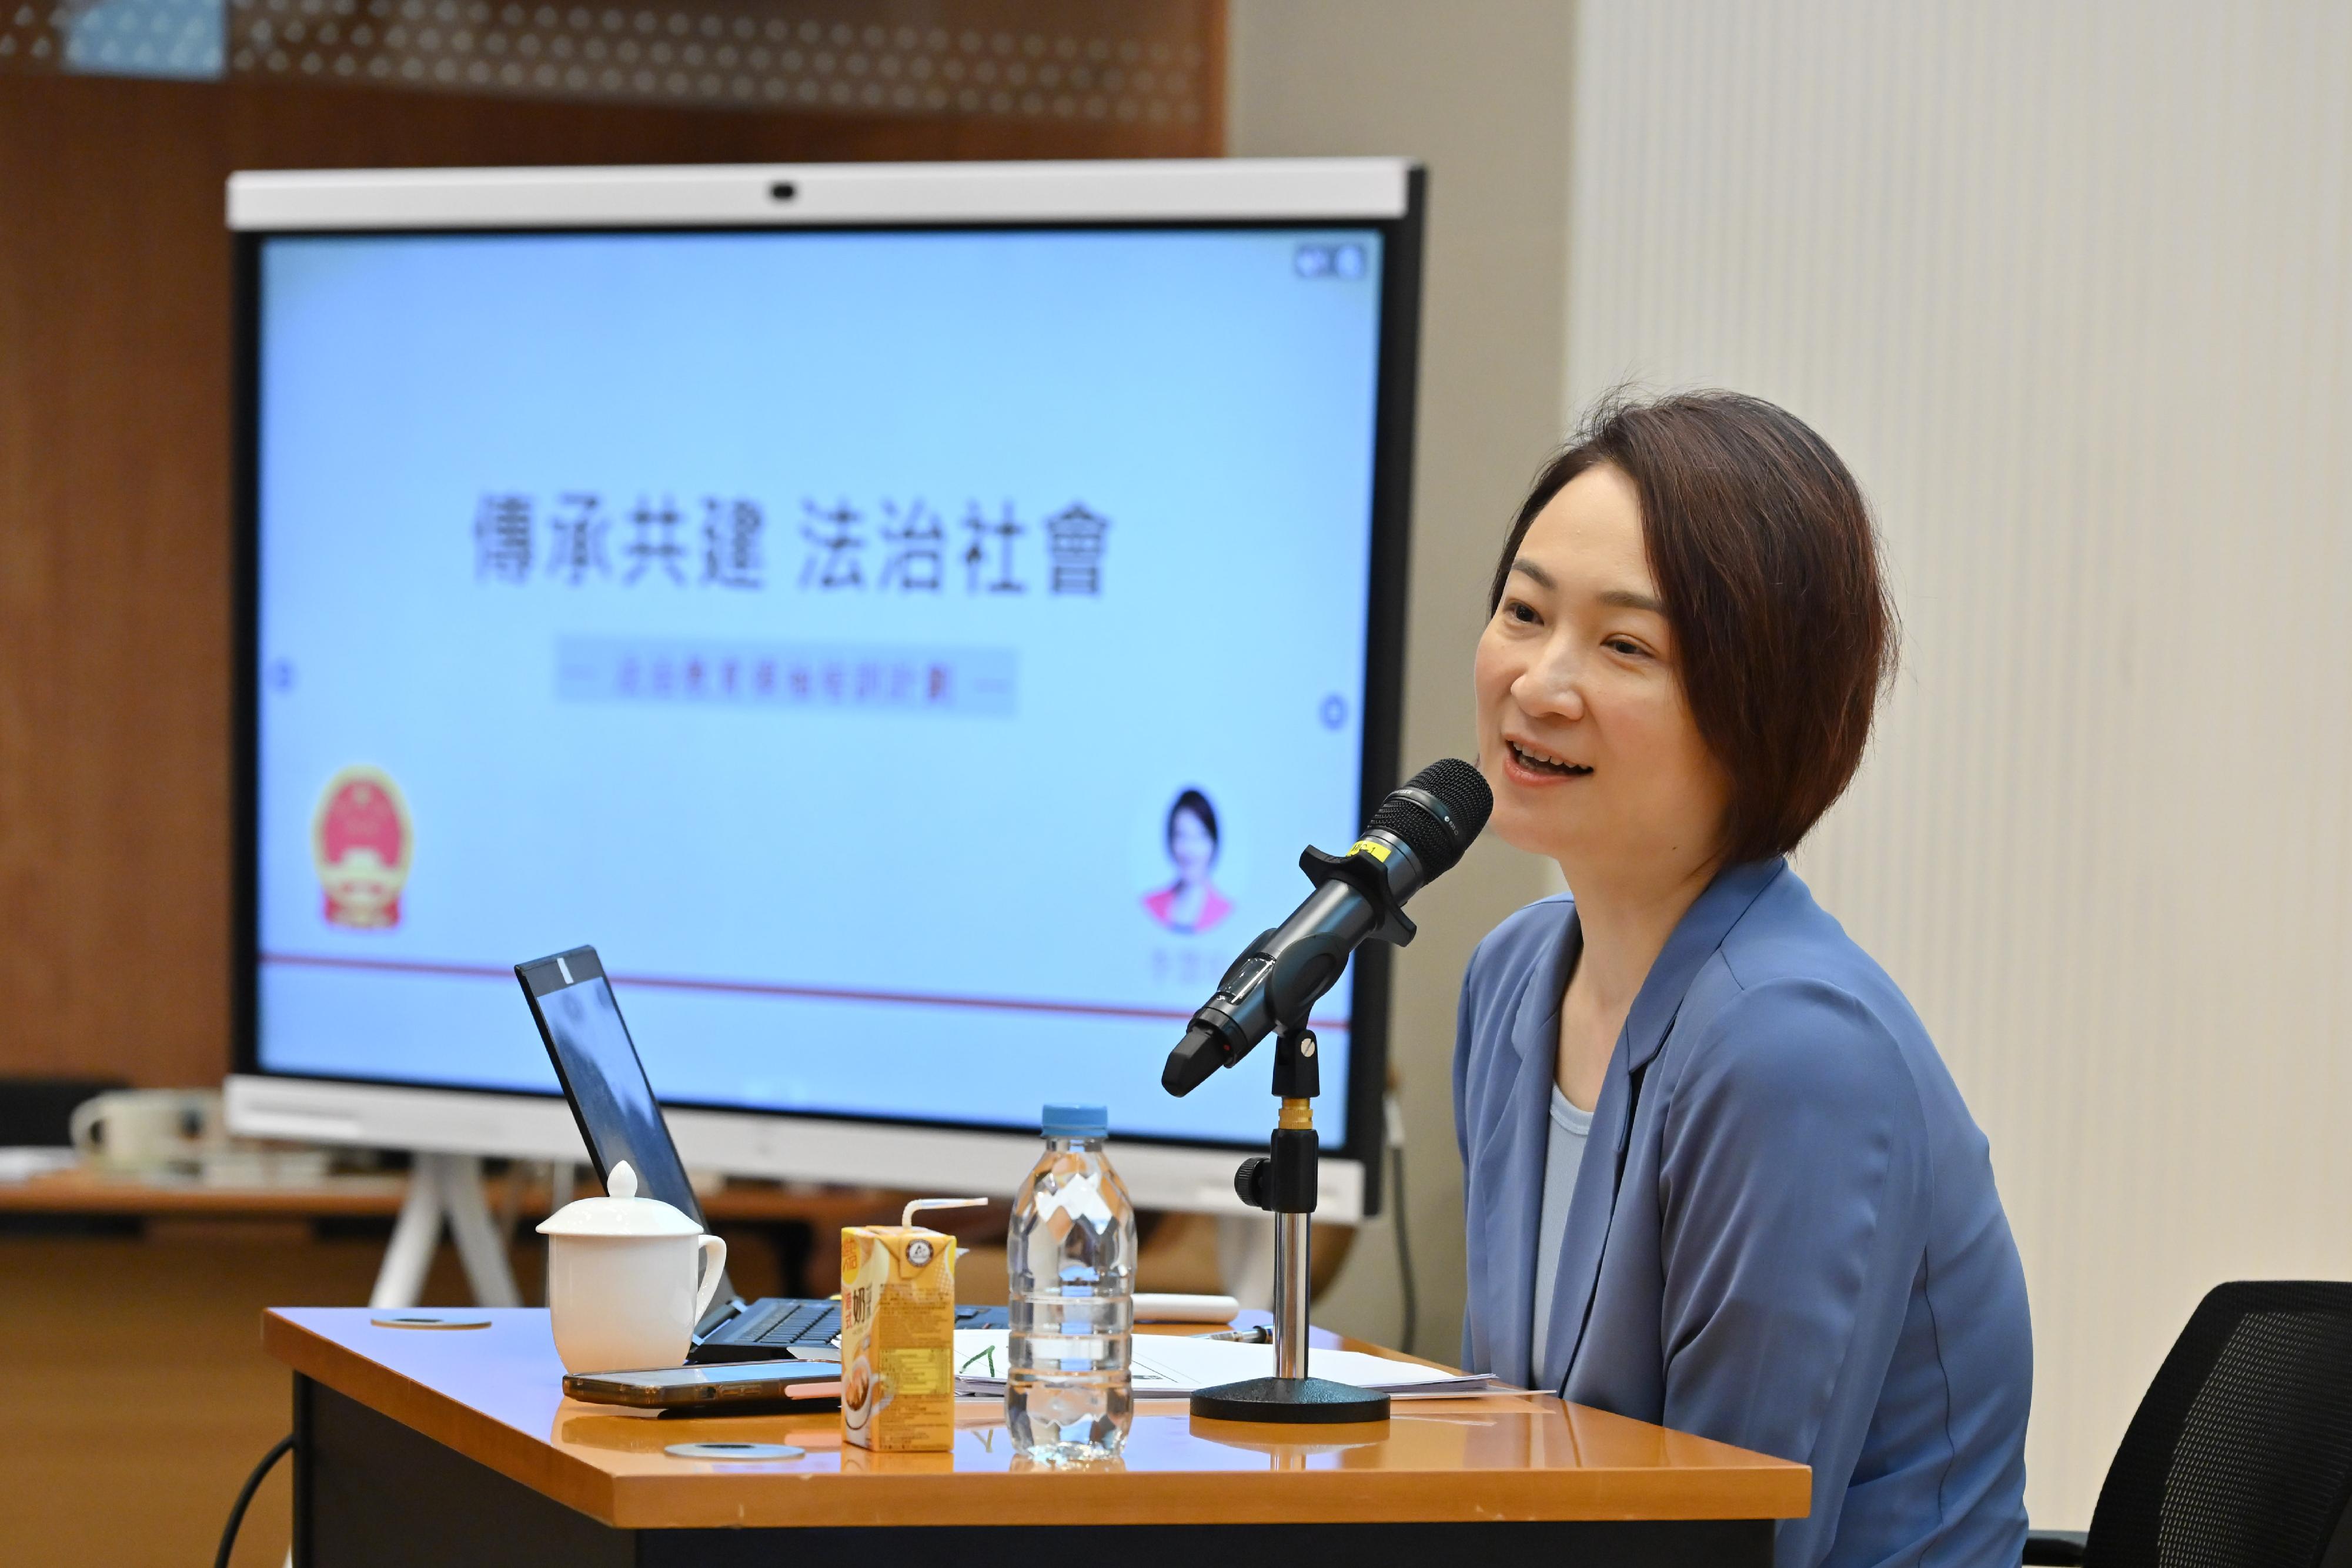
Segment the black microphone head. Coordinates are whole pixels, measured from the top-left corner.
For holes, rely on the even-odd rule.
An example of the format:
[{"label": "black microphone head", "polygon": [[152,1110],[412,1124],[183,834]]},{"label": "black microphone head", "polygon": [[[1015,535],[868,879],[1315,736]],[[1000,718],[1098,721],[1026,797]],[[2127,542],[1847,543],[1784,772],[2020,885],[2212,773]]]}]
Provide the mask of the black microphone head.
[{"label": "black microphone head", "polygon": [[1474,764],[1449,757],[1428,765],[1381,804],[1368,826],[1370,831],[1387,831],[1404,842],[1424,865],[1423,881],[1431,880],[1455,865],[1484,828],[1493,809],[1492,789]]}]

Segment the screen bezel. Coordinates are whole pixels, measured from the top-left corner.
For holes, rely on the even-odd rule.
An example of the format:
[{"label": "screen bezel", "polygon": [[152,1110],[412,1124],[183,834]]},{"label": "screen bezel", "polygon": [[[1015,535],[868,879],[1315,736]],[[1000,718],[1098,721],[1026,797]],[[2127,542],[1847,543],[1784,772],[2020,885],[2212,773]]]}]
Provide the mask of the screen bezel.
[{"label": "screen bezel", "polygon": [[[1402,213],[1186,218],[928,220],[673,222],[257,225],[233,231],[233,488],[234,572],[232,1038],[234,1071],[256,1077],[545,1100],[538,1092],[425,1081],[292,1072],[268,1067],[258,1058],[259,485],[260,267],[263,248],[270,239],[304,236],[389,237],[742,233],[903,233],[1370,229],[1382,235],[1382,269],[1378,326],[1360,820],[1399,782],[1425,187],[1424,171],[1407,165]],[[1326,1155],[1361,1165],[1365,1217],[1381,1206],[1392,967],[1389,946],[1371,942],[1356,954],[1350,1018],[1346,1139]],[[1031,1127],[678,1101],[663,1105],[743,1115],[991,1134],[1034,1132]],[[1122,1139],[1177,1148],[1243,1152],[1261,1146],[1251,1141],[1120,1134]],[[1271,1071],[1269,1061],[1234,1071]]]}]

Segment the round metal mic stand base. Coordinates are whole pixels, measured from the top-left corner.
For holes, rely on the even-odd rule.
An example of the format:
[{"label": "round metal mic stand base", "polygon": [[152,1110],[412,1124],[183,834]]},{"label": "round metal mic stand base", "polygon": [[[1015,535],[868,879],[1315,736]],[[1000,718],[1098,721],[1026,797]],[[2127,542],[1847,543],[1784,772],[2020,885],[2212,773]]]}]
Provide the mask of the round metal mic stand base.
[{"label": "round metal mic stand base", "polygon": [[1325,1379],[1311,1377],[1267,1377],[1249,1379],[1200,1390],[1190,1396],[1191,1415],[1197,1417],[1242,1422],[1331,1424],[1388,1421],[1391,1414],[1391,1396]]}]

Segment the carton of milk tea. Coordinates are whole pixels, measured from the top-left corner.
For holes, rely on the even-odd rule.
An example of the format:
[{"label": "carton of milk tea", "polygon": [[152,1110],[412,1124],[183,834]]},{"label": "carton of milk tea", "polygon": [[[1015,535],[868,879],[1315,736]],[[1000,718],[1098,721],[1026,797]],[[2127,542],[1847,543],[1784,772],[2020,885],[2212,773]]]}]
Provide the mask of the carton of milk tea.
[{"label": "carton of milk tea", "polygon": [[842,1417],[845,1442],[871,1451],[940,1451],[951,1448],[954,1430],[954,1238],[909,1225],[845,1227],[842,1235],[841,1363],[843,1369]]}]

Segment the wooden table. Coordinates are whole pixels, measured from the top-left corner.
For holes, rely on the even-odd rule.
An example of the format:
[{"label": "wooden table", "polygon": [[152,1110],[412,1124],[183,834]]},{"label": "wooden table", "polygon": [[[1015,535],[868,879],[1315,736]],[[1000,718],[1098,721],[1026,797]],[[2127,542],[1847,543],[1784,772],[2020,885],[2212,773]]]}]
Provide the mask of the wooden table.
[{"label": "wooden table", "polygon": [[169,1181],[103,1175],[78,1167],[0,1185],[0,1213],[162,1218],[389,1218],[397,1214],[406,1192],[407,1177],[400,1174],[337,1176],[302,1186],[208,1186],[192,1179]]},{"label": "wooden table", "polygon": [[[0,1185],[0,1219],[17,1215],[143,1223],[391,1220],[399,1214],[411,1185],[407,1174],[338,1174],[304,1185],[211,1186],[193,1178],[160,1179],[75,1167]],[[895,1221],[907,1196],[877,1189],[735,1181],[698,1197],[707,1220],[714,1227],[748,1228],[773,1253],[778,1294],[825,1295],[836,1288],[837,1249],[815,1241],[841,1226]],[[510,1220],[527,1224],[549,1213],[551,1197],[548,1185],[511,1174],[488,1182],[486,1194],[492,1215],[503,1230]],[[991,1218],[950,1216],[940,1226],[980,1245],[1003,1233],[1002,1207]],[[764,1275],[766,1262],[752,1264],[739,1252],[730,1261],[738,1279]],[[588,1196],[602,1189],[585,1181],[575,1196]]]},{"label": "wooden table", "polygon": [[[376,1329],[363,1309],[276,1309],[264,1315],[264,1348],[295,1371],[295,1562],[303,1568],[363,1568],[409,1563],[593,1568],[624,1564],[900,1563],[1038,1568],[1039,1563],[1233,1568],[1316,1563],[1438,1565],[1467,1547],[1520,1561],[1601,1564],[1770,1563],[1772,1520],[1803,1514],[1811,1498],[1807,1468],[1537,1395],[1401,1402],[1386,1426],[1289,1428],[1193,1420],[1181,1401],[1141,1401],[1121,1461],[1076,1474],[1037,1467],[1013,1453],[997,1401],[964,1401],[951,1453],[880,1456],[841,1445],[836,1415],[651,1419],[566,1401],[544,1311],[493,1311],[486,1330]],[[792,1443],[804,1458],[756,1463],[682,1461],[663,1453],[673,1443],[716,1439]]]},{"label": "wooden table", "polygon": [[[76,1167],[0,1185],[0,1212],[227,1218],[394,1217],[399,1212],[410,1182],[404,1174],[330,1176],[316,1183],[295,1186],[213,1186],[191,1179],[171,1180],[110,1175]],[[787,1187],[763,1183],[732,1182],[697,1199],[712,1223],[806,1221],[817,1225],[865,1223],[895,1217],[902,1199],[894,1194],[866,1188]],[[551,1193],[544,1183],[526,1183],[511,1194],[512,1208],[520,1217],[536,1218],[548,1213]],[[509,1204],[508,1183],[493,1178],[488,1192],[494,1211]],[[592,1182],[580,1186],[579,1197],[601,1190]]]}]

